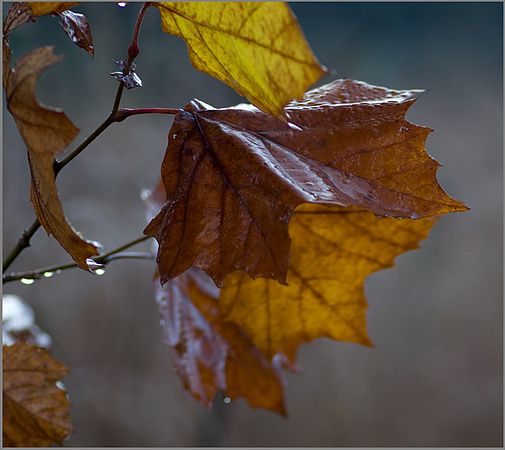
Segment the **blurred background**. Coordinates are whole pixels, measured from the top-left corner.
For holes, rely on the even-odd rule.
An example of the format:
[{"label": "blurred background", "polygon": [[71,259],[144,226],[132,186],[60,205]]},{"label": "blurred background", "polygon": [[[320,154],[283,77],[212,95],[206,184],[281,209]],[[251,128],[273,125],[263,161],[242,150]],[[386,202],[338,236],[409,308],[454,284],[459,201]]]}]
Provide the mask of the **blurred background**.
[{"label": "blurred background", "polygon": [[[316,55],[325,66],[337,70],[337,78],[352,78],[397,89],[423,88],[428,90],[409,112],[409,121],[435,128],[427,143],[428,152],[445,166],[438,171],[439,181],[449,194],[471,206],[471,211],[442,218],[419,250],[398,257],[396,268],[372,275],[366,282],[369,330],[375,349],[321,339],[303,347],[298,357],[304,373],[287,377],[287,419],[266,411],[252,409],[241,399],[225,405],[221,398],[210,412],[186,393],[173,369],[168,349],[162,343],[152,284],[154,264],[147,261],[115,261],[101,278],[75,269],[28,286],[16,282],[4,285],[4,292],[22,296],[35,311],[38,325],[53,337],[53,354],[72,369],[65,382],[71,398],[75,432],[65,445],[77,446],[502,446],[502,324],[503,92],[502,3],[436,3],[295,3],[291,5]],[[77,230],[111,249],[140,235],[146,223],[139,191],[157,183],[172,118],[165,116],[139,116],[111,127],[61,173],[58,184],[66,215]],[[83,3],[72,10],[86,14],[92,28],[96,52],[94,59],[72,44],[53,17],[43,17],[16,30],[10,39],[15,59],[38,46],[51,45],[66,58],[43,75],[36,89],[41,102],[62,108],[82,131],[74,143],[79,143],[110,113],[117,82],[107,74],[117,69],[112,60],[124,58],[140,4]],[[219,108],[243,101],[227,86],[191,68],[184,42],[161,32],[157,10],[148,10],[141,33],[137,71],[145,87],[125,92],[122,107],[182,107],[195,96]],[[35,216],[28,201],[29,173],[25,147],[4,104],[3,131],[3,253],[9,251]],[[52,239],[41,230],[11,268],[15,272],[70,260]],[[4,3],[4,15],[11,4]],[[328,76],[320,84],[336,78]]]}]

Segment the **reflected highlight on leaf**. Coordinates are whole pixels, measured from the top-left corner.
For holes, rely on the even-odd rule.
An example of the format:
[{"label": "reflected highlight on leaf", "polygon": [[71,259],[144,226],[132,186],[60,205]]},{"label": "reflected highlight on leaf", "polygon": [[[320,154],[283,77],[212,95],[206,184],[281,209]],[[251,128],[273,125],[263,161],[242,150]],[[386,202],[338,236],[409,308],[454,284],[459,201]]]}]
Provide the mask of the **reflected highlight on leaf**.
[{"label": "reflected highlight on leaf", "polygon": [[236,270],[244,270],[253,278],[266,277],[286,283],[290,248],[288,225],[295,207],[303,203],[325,204],[365,209],[378,215],[405,218],[429,217],[467,209],[463,204],[447,196],[436,181],[437,163],[426,153],[424,145],[429,129],[411,124],[404,118],[408,109],[419,95],[419,91],[397,91],[348,80],[339,80],[306,93],[302,101],[291,102],[285,110],[294,127],[249,105],[217,109],[195,100],[176,116],[169,135],[169,142],[162,168],[162,177],[167,194],[167,202],[143,232],[156,238],[159,244],[158,262],[162,283],[193,267],[204,269],[220,286],[227,274]]}]

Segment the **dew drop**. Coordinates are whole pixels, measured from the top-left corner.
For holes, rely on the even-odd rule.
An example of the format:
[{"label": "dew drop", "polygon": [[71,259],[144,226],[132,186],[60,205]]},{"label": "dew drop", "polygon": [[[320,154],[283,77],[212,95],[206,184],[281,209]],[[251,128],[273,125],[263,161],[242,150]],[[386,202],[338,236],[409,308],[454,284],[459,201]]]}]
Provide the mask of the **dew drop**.
[{"label": "dew drop", "polygon": [[175,140],[177,138],[177,134],[174,133],[172,136],[173,139]]},{"label": "dew drop", "polygon": [[231,398],[227,397],[225,397],[223,401],[224,401],[225,404],[230,404],[231,402]]},{"label": "dew drop", "polygon": [[44,272],[43,275],[45,278],[49,278],[53,276],[55,272],[49,271],[48,272]]},{"label": "dew drop", "polygon": [[20,282],[26,285],[30,285],[34,283],[35,281],[34,279],[30,278],[21,278]]},{"label": "dew drop", "polygon": [[105,274],[105,270],[103,268],[99,268],[94,271],[94,272],[96,275],[101,276]]},{"label": "dew drop", "polygon": [[122,8],[124,8],[126,6],[126,2],[118,2],[117,5]]}]

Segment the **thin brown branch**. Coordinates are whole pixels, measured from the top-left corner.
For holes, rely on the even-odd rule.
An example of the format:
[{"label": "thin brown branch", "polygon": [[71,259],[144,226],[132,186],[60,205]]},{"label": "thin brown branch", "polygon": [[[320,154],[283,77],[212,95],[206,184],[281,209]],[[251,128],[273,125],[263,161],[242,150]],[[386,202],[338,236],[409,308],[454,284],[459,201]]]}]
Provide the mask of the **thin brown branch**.
[{"label": "thin brown branch", "polygon": [[[101,266],[106,266],[109,262],[120,259],[141,259],[154,260],[154,256],[152,253],[140,252],[125,252],[125,250],[150,238],[149,236],[142,236],[98,257],[94,258],[94,260],[98,265],[97,270]],[[64,270],[70,269],[79,267],[76,263],[68,263],[64,264],[54,265],[29,271],[20,272],[3,275],[2,280],[4,284],[10,282],[18,280],[36,280],[45,277],[49,277]]]},{"label": "thin brown branch", "polygon": [[[55,161],[54,166],[55,178],[63,168],[86,148],[104,131],[114,122],[118,122],[125,119],[128,115],[119,120],[116,120],[116,114],[119,108],[124,88],[124,84],[120,82],[116,94],[110,115],[77,147],[64,158],[59,161]],[[14,247],[3,262],[3,272],[5,272],[24,249],[30,246],[30,241],[33,236],[40,227],[40,223],[37,218],[28,229],[25,230]],[[128,50],[128,62],[123,73],[128,73],[133,61],[139,53],[138,48],[138,37],[142,21],[146,11],[152,5],[149,1],[143,4],[138,16],[134,29],[131,43]]]},{"label": "thin brown branch", "polygon": [[137,115],[150,114],[162,114],[175,115],[181,110],[173,108],[137,108],[133,109],[127,108],[119,109],[115,115],[114,120],[116,122],[120,122],[131,116]]}]

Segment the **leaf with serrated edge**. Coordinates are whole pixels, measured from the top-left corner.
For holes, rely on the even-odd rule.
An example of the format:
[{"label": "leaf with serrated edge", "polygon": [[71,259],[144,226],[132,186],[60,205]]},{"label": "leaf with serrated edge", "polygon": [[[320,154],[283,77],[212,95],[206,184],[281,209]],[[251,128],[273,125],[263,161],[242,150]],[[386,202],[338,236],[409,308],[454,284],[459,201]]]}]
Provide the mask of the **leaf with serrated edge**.
[{"label": "leaf with serrated edge", "polygon": [[72,431],[72,426],[70,422],[69,401],[65,392],[57,387],[55,383],[67,375],[68,369],[52,357],[47,350],[30,346],[24,343],[18,343],[11,346],[3,346],[3,445],[21,447],[46,447],[56,444],[61,445],[63,441]]},{"label": "leaf with serrated edge", "polygon": [[291,99],[301,97],[305,91],[323,75],[326,69],[319,64],[306,41],[296,18],[285,3],[273,2],[160,2],[156,4],[160,12],[163,31],[181,37],[187,43],[190,59],[194,67],[226,83],[262,110],[277,116],[283,115],[283,108]]},{"label": "leaf with serrated edge", "polygon": [[168,148],[162,165],[162,175],[168,201],[143,232],[156,238],[159,244],[157,261],[163,283],[192,267],[204,269],[220,286],[227,274],[235,270],[244,270],[252,277],[267,277],[285,283],[288,266],[290,241],[287,227],[294,209],[302,203],[308,203],[358,207],[382,216],[409,218],[429,217],[467,209],[463,204],[449,197],[436,182],[438,163],[425,152],[424,144],[430,129],[409,123],[404,116],[419,94],[419,91],[396,91],[350,80],[338,80],[307,93],[302,101],[290,103],[285,110],[295,126],[268,115],[249,105],[239,105],[234,108],[215,109],[196,100],[178,114],[170,131]]},{"label": "leaf with serrated edge", "polygon": [[429,218],[420,220],[385,218],[380,218],[364,210],[314,205],[303,205],[296,210],[290,223],[290,234],[292,241],[291,254],[286,286],[267,279],[253,280],[242,272],[235,272],[226,278],[219,301],[223,320],[237,324],[250,336],[254,344],[269,358],[282,351],[294,363],[297,348],[302,343],[321,337],[367,345],[372,344],[367,334],[365,316],[367,305],[364,294],[364,279],[371,273],[392,266],[395,257],[407,251],[417,248],[420,241],[426,238],[434,220]]},{"label": "leaf with serrated edge", "polygon": [[53,166],[54,158],[77,136],[78,130],[61,110],[40,105],[35,96],[35,87],[37,79],[46,68],[61,59],[53,54],[52,47],[44,47],[35,50],[21,58],[16,65],[15,70],[9,75],[6,91],[7,107],[13,116],[19,131],[27,147],[32,180],[31,185],[31,200],[38,218],[47,233],[52,234],[82,269],[89,270],[86,260],[98,254],[98,243],[84,240],[71,226],[65,218],[57,191]]}]

